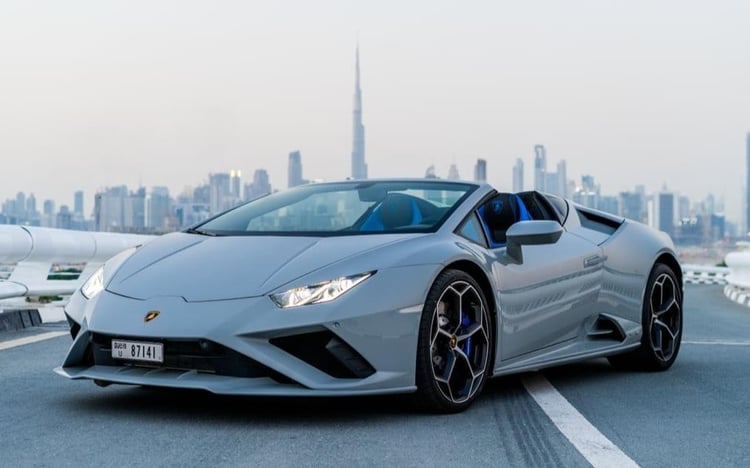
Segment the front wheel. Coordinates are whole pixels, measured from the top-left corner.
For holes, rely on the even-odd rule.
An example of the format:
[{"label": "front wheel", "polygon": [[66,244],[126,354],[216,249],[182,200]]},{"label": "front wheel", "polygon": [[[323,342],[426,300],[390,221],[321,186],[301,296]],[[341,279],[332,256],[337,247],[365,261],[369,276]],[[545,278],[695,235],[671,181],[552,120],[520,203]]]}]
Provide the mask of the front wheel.
[{"label": "front wheel", "polygon": [[643,306],[642,326],[643,332],[640,348],[632,352],[610,357],[610,361],[615,367],[628,368],[651,371],[660,371],[667,370],[675,361],[680,348],[682,333],[682,289],[673,270],[664,264],[656,264],[650,275]]},{"label": "front wheel", "polygon": [[492,323],[484,293],[472,276],[460,270],[447,270],[440,274],[430,289],[422,314],[418,339],[416,376],[417,392],[415,396],[419,406],[431,411],[447,413],[462,411],[468,407],[480,393],[490,373],[491,358],[494,347]]}]

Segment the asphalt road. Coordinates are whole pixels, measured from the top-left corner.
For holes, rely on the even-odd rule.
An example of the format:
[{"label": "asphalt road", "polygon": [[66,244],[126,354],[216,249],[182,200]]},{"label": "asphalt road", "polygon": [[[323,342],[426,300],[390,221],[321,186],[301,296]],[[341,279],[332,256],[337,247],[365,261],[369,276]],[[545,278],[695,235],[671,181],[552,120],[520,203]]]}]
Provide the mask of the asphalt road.
[{"label": "asphalt road", "polygon": [[[69,381],[54,374],[71,341],[65,336],[0,351],[0,467],[33,466],[182,466],[191,465],[232,466],[381,466],[461,466],[485,464],[491,466],[585,466],[589,464],[534,401],[516,376],[492,380],[479,401],[465,413],[448,416],[423,415],[413,411],[402,397],[335,399],[268,399],[215,396],[207,393],[112,386],[102,389],[86,381]],[[677,362],[669,372],[660,374],[619,372],[601,360],[547,370],[543,374],[580,413],[623,452],[641,466],[750,466],[750,310],[726,300],[718,286],[687,286],[684,340]],[[50,325],[15,333],[0,333],[0,342],[65,328]]]}]

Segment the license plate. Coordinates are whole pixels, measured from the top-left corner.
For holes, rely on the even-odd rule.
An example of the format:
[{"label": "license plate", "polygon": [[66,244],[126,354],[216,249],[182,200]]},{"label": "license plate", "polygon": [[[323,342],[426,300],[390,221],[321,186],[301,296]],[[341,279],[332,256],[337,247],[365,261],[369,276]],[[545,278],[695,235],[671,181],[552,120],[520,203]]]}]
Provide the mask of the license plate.
[{"label": "license plate", "polygon": [[119,359],[163,363],[163,343],[141,342],[118,340],[112,340],[112,346],[111,348],[112,358]]}]

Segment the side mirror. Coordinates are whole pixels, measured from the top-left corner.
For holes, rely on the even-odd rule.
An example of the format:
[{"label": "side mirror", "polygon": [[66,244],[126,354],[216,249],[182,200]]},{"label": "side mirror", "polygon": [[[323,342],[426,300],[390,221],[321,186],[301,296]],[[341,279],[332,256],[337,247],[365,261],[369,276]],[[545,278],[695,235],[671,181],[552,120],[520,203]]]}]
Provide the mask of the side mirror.
[{"label": "side mirror", "polygon": [[523,263],[522,245],[535,245],[554,244],[559,240],[563,232],[563,228],[558,222],[545,220],[539,220],[535,221],[523,221],[513,224],[507,231],[507,247],[506,254],[519,264]]}]

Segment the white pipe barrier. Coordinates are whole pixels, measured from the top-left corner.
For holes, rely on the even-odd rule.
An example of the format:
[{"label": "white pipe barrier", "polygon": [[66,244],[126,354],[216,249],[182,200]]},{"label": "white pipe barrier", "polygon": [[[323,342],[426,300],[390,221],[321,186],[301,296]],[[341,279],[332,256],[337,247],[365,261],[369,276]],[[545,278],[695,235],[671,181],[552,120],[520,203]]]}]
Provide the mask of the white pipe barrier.
[{"label": "white pipe barrier", "polygon": [[[26,226],[0,225],[0,267],[11,274],[4,280],[0,280],[0,299],[23,297],[66,295],[72,294],[88,276],[107,260],[122,250],[148,242],[154,236],[95,232],[88,232]],[[64,265],[84,265],[79,278],[74,280],[56,279],[48,279],[55,264]]]},{"label": "white pipe barrier", "polygon": [[[71,295],[89,275],[108,259],[123,250],[149,241],[155,236],[94,232],[74,231],[48,228],[8,225],[0,225],[0,267],[12,270],[8,278],[0,281],[0,299],[42,296]],[[684,282],[696,284],[720,284],[742,289],[750,301],[750,252],[733,252],[728,255],[726,261],[730,268],[698,265],[683,265]],[[54,264],[85,264],[83,271],[77,280],[48,279]]]},{"label": "white pipe barrier", "polygon": [[750,251],[745,250],[741,250],[727,254],[725,261],[731,271],[727,279],[727,284],[724,290],[725,295],[732,301],[745,305],[750,305]]}]

